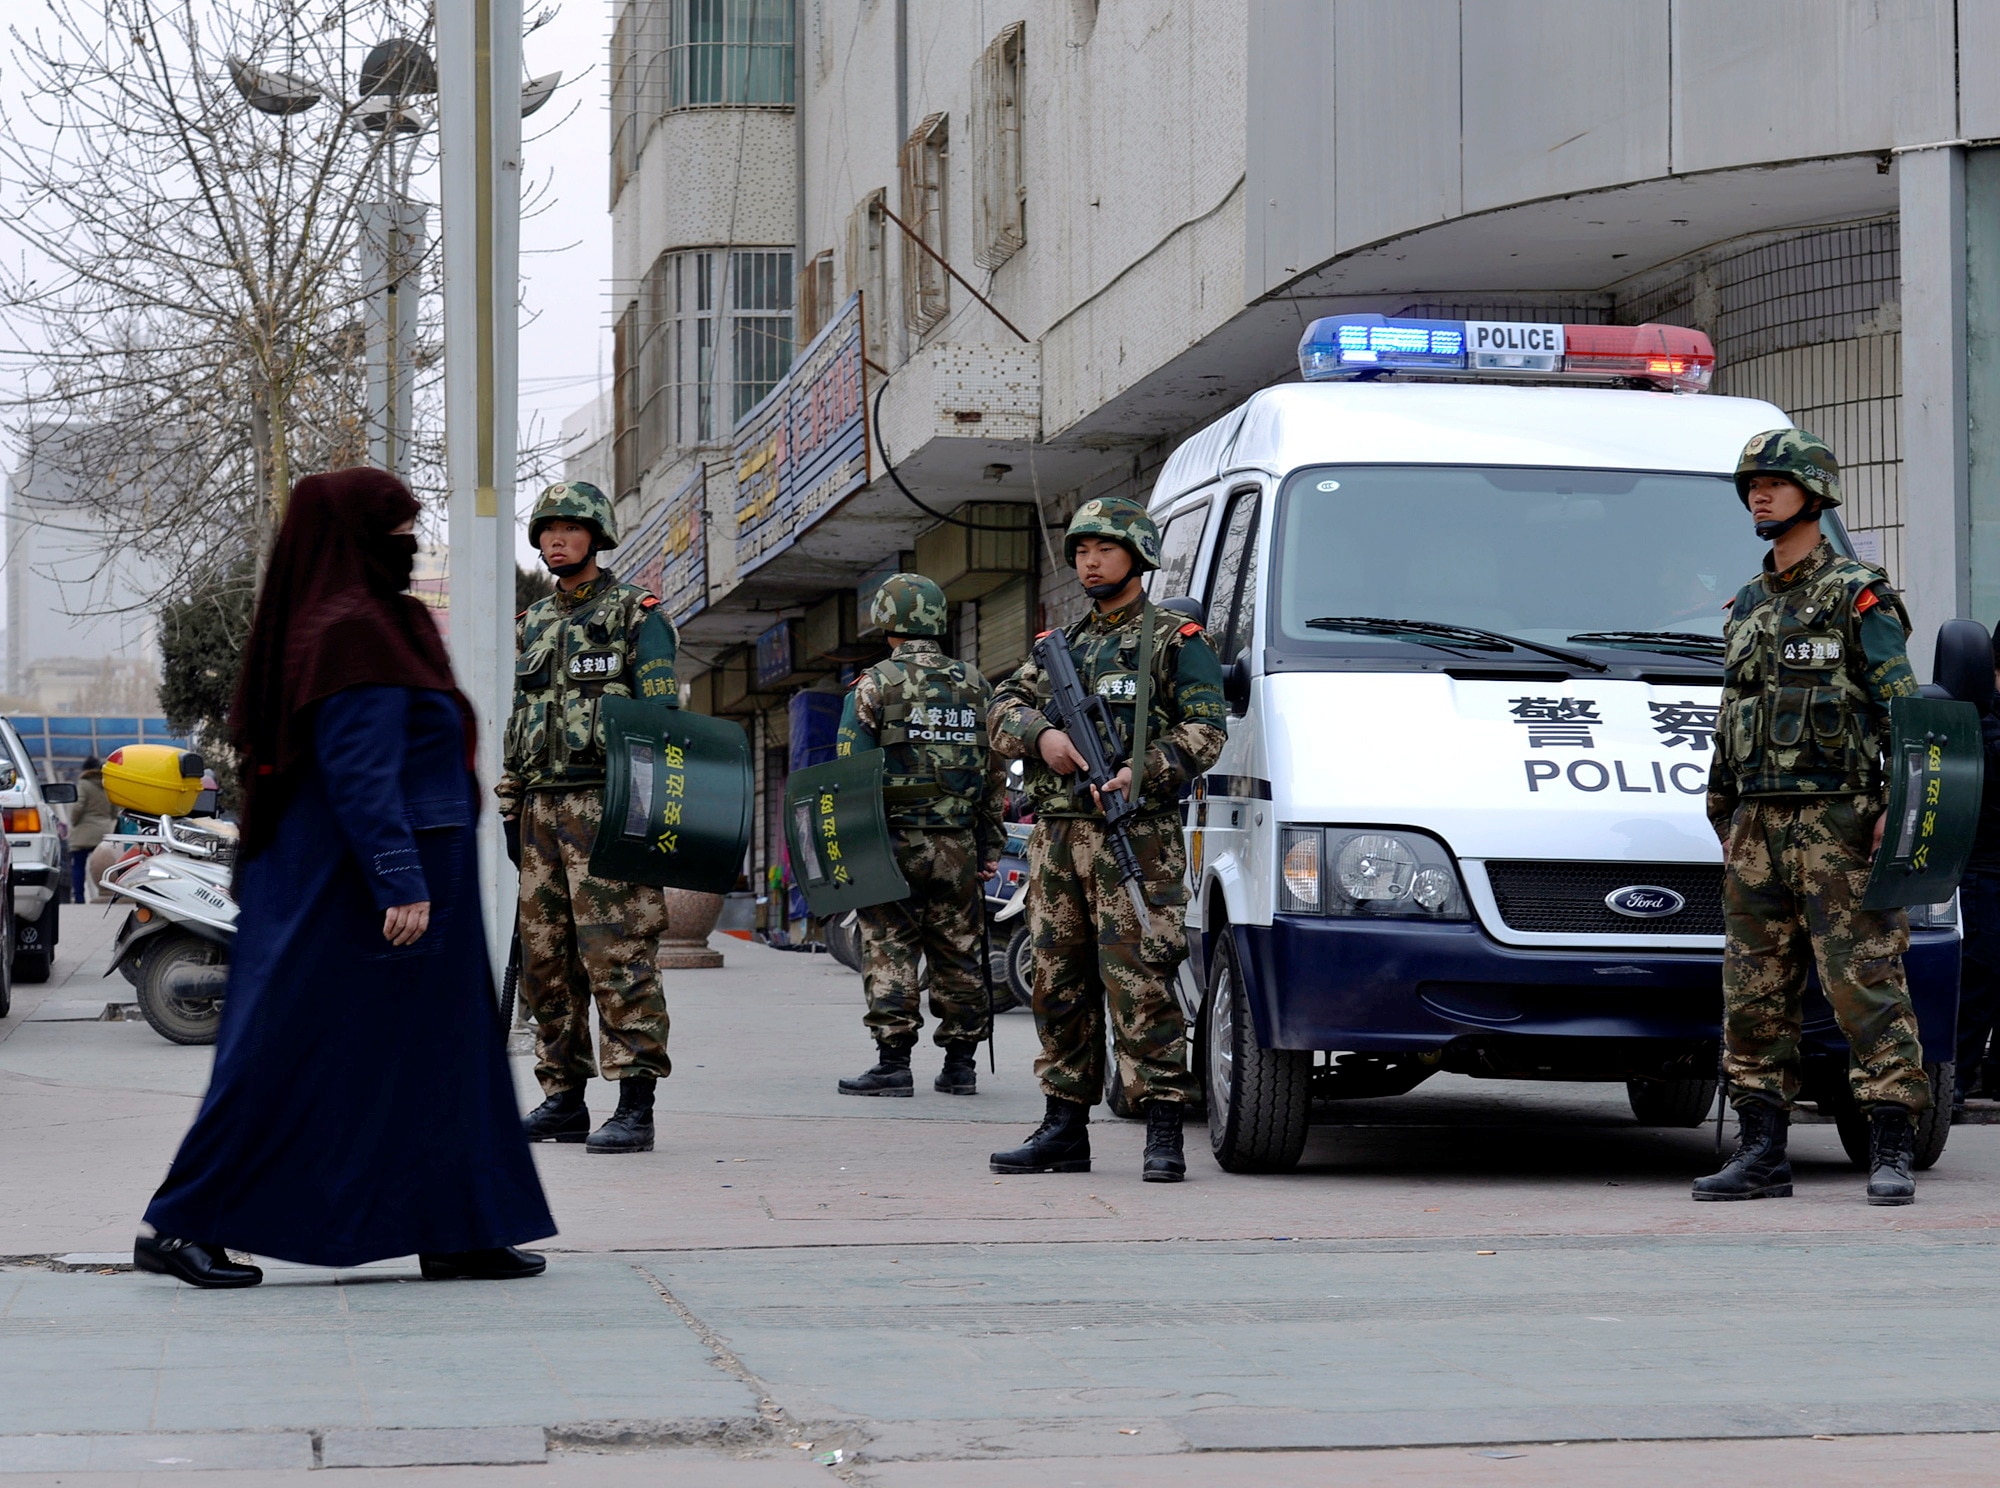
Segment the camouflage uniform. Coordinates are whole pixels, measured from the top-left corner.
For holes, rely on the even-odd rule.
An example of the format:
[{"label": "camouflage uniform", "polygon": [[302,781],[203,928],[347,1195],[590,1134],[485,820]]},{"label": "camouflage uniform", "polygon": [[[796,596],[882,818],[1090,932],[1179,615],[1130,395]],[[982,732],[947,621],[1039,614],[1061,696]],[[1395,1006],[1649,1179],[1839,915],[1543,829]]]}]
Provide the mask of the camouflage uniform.
[{"label": "camouflage uniform", "polygon": [[1032,659],[997,689],[990,721],[996,752],[1027,761],[1026,787],[1036,811],[1026,888],[1032,936],[1033,1006],[1043,1049],[1035,1068],[1046,1095],[1090,1106],[1104,1091],[1104,1018],[1108,1009],[1120,1077],[1131,1100],[1197,1103],[1200,1095],[1188,1067],[1185,1024],[1170,983],[1184,955],[1185,855],[1178,801],[1181,788],[1215,762],[1226,736],[1220,666],[1199,625],[1143,602],[1108,615],[1095,611],[1065,631],[1082,684],[1108,701],[1129,745],[1132,734],[1142,616],[1154,627],[1150,719],[1140,798],[1130,835],[1145,881],[1148,921],[1142,926],[1105,843],[1101,812],[1042,761],[1037,743],[1048,727],[1046,682]]},{"label": "camouflage uniform", "polygon": [[[1907,615],[1881,569],[1840,556],[1823,538],[1803,561],[1781,574],[1772,563],[1731,601],[1725,630],[1726,670],[1707,812],[1725,848],[1724,1068],[1738,1109],[1761,1098],[1788,1108],[1798,1091],[1801,1003],[1810,957],[1817,959],[1821,987],[1851,1048],[1850,1084],[1860,1104],[1924,1110],[1931,1098],[1901,956],[1909,941],[1904,912],[1860,907],[1872,863],[1872,829],[1885,807],[1881,763],[1888,742],[1888,700],[1918,692],[1906,656]],[[1750,442],[1738,488],[1759,470],[1794,477],[1823,499],[1834,478],[1818,441],[1794,431],[1777,431]]]},{"label": "camouflage uniform", "polygon": [[597,699],[607,695],[647,697],[677,707],[676,634],[654,597],[601,569],[597,578],[567,594],[559,589],[518,616],[516,686],[504,742],[504,773],[496,789],[504,815],[519,815],[521,827],[520,932],[522,957],[519,995],[537,1025],[537,1079],[549,1094],[580,1088],[592,1075],[588,1009],[595,1000],[602,1031],[597,1065],[606,1079],[669,1074],[668,1021],[656,963],[659,938],[665,929],[664,899],[658,889],[594,878],[587,866],[601,814],[605,767]]},{"label": "camouflage uniform", "polygon": [[991,762],[984,726],[992,688],[977,671],[945,655],[934,639],[905,640],[892,657],[861,675],[845,704],[837,740],[840,757],[880,746],[888,755],[883,794],[897,862],[911,888],[907,899],[859,910],[868,1010],[864,1022],[883,1048],[908,1050],[921,1030],[919,958],[928,966],[935,1043],[976,1043],[986,1036],[987,1000],[980,964],[979,916],[984,909],[978,876],[979,863],[997,859],[1003,838],[1004,772]]}]

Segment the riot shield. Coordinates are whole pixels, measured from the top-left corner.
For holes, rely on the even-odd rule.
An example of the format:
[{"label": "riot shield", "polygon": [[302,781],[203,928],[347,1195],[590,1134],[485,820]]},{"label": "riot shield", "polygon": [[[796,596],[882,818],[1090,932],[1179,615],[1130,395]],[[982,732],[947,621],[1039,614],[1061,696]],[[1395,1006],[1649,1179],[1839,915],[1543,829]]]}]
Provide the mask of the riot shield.
[{"label": "riot shield", "polygon": [[885,755],[877,749],[792,772],[786,784],[784,824],[794,875],[814,916],[825,916],[903,899],[911,890],[896,861],[883,805],[882,784]]},{"label": "riot shield", "polygon": [[1979,714],[1970,703],[1922,698],[1895,698],[1890,704],[1891,740],[1888,762],[1889,799],[1883,839],[1862,904],[1877,910],[1946,901],[1954,892],[1971,848],[1981,802],[1984,764]]},{"label": "riot shield", "polygon": [[599,705],[607,768],[602,819],[590,859],[591,874],[611,880],[721,894],[736,887],[752,832],[754,784],[748,738],[739,724],[648,701],[605,695]]}]

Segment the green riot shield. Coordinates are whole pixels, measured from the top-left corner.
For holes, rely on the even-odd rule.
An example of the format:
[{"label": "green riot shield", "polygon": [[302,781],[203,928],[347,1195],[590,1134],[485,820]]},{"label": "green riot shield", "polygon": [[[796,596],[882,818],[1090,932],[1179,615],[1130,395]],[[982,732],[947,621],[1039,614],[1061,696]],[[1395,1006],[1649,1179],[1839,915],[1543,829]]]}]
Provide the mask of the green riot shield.
[{"label": "green riot shield", "polygon": [[814,916],[826,916],[906,898],[910,890],[895,858],[883,804],[882,783],[885,755],[878,748],[793,772],[787,780],[784,820],[793,873]]},{"label": "green riot shield", "polygon": [[1972,704],[1923,698],[1895,698],[1890,704],[1891,742],[1888,765],[1890,791],[1883,841],[1862,903],[1866,909],[1883,909],[1944,902],[1954,893],[1971,847],[1982,797],[1984,761],[1979,715]]},{"label": "green riot shield", "polygon": [[611,880],[721,894],[736,888],[751,838],[754,788],[748,737],[739,724],[648,701],[605,695],[599,704],[607,767],[602,819],[590,859],[591,874]]}]

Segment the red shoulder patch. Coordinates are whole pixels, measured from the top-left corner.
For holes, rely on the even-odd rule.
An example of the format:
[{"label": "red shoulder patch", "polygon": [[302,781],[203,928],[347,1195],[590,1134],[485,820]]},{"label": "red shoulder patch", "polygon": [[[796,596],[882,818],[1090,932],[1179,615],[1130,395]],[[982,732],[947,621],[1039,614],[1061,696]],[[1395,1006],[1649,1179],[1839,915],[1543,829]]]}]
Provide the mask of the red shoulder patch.
[{"label": "red shoulder patch", "polygon": [[1864,614],[1880,603],[1880,595],[1871,587],[1862,592],[1855,602],[1855,609],[1857,614]]},{"label": "red shoulder patch", "polygon": [[529,611],[525,609],[517,613],[516,618],[518,620],[524,618]]},{"label": "red shoulder patch", "polygon": [[1190,620],[1178,628],[1177,634],[1183,637],[1191,637],[1202,633],[1203,628],[1199,622]]},{"label": "red shoulder patch", "polygon": [[650,595],[646,595],[640,601],[641,608],[649,610],[657,607],[660,602],[657,598]]},{"label": "red shoulder patch", "polygon": [[1728,611],[1733,605],[1734,595],[1722,601],[1721,608]]},{"label": "red shoulder patch", "polygon": [[1052,629],[1039,632],[1036,636],[1036,640],[1040,640],[1045,638],[1050,634],[1054,633]]}]

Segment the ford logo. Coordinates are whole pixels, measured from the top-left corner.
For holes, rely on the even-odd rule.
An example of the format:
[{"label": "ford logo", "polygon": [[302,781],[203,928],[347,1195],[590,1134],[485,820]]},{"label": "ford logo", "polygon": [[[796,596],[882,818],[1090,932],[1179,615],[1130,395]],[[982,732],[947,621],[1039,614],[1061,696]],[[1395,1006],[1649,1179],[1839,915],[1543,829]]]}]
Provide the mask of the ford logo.
[{"label": "ford logo", "polygon": [[1620,888],[1605,896],[1604,904],[1615,913],[1632,918],[1659,918],[1673,915],[1684,909],[1686,901],[1683,895],[1667,888],[1647,885],[1635,885]]}]

